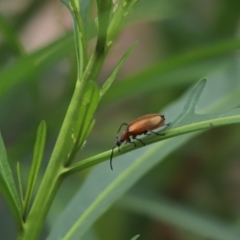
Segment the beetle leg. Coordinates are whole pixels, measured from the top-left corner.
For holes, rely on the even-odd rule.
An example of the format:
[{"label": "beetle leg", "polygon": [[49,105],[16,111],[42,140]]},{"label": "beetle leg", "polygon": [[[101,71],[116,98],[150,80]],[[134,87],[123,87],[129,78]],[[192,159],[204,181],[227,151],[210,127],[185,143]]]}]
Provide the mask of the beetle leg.
[{"label": "beetle leg", "polygon": [[133,146],[136,147],[136,144],[133,140],[132,142],[130,138],[125,142],[128,143],[135,145]]},{"label": "beetle leg", "polygon": [[146,144],[140,139],[136,138],[136,136],[132,136],[132,138],[138,140],[140,143],[141,141],[141,143],[144,147]]},{"label": "beetle leg", "polygon": [[120,145],[118,148],[118,152],[122,151],[120,149]]},{"label": "beetle leg", "polygon": [[151,133],[147,133],[150,131],[145,131],[143,134],[147,136],[151,135]]},{"label": "beetle leg", "polygon": [[148,131],[156,135],[165,136],[165,133],[159,133],[152,131]]}]

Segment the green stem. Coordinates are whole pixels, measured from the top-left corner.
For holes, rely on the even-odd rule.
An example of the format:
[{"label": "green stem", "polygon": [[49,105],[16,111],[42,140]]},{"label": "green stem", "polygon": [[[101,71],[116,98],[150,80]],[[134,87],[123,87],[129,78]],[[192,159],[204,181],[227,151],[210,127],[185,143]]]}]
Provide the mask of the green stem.
[{"label": "green stem", "polygon": [[[216,119],[211,119],[209,120],[183,126],[167,130],[165,136],[157,136],[155,135],[144,138],[144,142],[146,146],[157,142],[178,136],[185,134],[202,130],[206,130],[210,128],[222,126],[236,123],[240,121],[240,115],[235,116],[227,117]],[[113,150],[109,150],[89,158],[80,161],[67,168],[65,168],[63,174],[68,175],[69,175],[73,174],[82,170],[100,163],[110,159],[111,151]],[[118,153],[117,148],[114,153],[114,157],[122,155],[126,153],[142,147],[145,147],[140,144],[135,147],[131,145],[126,145],[122,147],[120,153],[119,151]],[[226,122],[226,119],[232,119],[228,121],[230,122]],[[211,124],[214,122],[214,125]]]},{"label": "green stem", "polygon": [[[87,59],[85,50],[87,49],[82,37],[83,31],[82,19],[79,17],[73,0],[71,0],[70,10],[72,11],[77,23],[75,31],[78,33],[78,39],[76,39],[78,63],[79,64],[78,73],[78,78],[73,96],[66,115],[52,154],[46,171],[35,199],[24,226],[24,231],[19,234],[19,239],[24,240],[30,240],[38,239],[41,230],[48,212],[56,194],[64,178],[67,177],[66,170],[68,166],[67,162],[76,142],[73,141],[72,136],[72,130],[77,126],[79,115],[79,110],[82,104],[84,93],[87,88],[89,81],[93,81],[96,80],[111,44],[107,47],[106,42],[106,36],[98,37],[96,48],[90,60],[86,63]],[[111,34],[111,40],[116,37],[116,31],[114,31],[114,38]],[[103,5],[103,9],[108,9],[109,5]],[[84,54],[84,57],[80,58],[80,54]],[[105,34],[107,30],[103,28]]]},{"label": "green stem", "polygon": [[72,131],[72,127],[76,121],[78,112],[81,105],[83,93],[84,93],[86,84],[87,81],[77,81],[76,88],[65,118],[61,129],[48,166],[45,174],[36,197],[27,219],[25,226],[25,230],[23,234],[19,239],[37,239],[42,227],[47,214],[62,180],[62,173],[68,154],[71,150],[73,145],[71,138]]},{"label": "green stem", "polygon": [[87,83],[91,80],[96,79],[100,70],[106,55],[99,55],[98,53],[94,53],[87,66],[82,80],[77,80],[77,82],[73,96],[65,118],[52,154],[50,161],[43,179],[36,197],[32,207],[28,216],[24,231],[19,237],[19,239],[27,240],[32,239],[37,239],[39,235],[43,225],[45,219],[48,212],[53,201],[57,191],[63,179],[64,166],[69,154],[73,148],[73,142],[71,137],[73,129],[78,118],[78,113],[82,103],[82,98],[87,87]]}]

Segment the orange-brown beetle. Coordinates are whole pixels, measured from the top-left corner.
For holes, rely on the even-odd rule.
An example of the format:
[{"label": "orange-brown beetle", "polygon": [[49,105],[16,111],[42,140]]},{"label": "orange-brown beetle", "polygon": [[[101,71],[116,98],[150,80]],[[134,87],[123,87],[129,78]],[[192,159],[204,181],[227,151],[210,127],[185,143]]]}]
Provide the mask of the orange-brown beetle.
[{"label": "orange-brown beetle", "polygon": [[113,150],[117,147],[118,147],[118,151],[120,151],[120,147],[123,142],[130,143],[134,145],[136,148],[136,143],[131,141],[130,137],[132,137],[132,139],[135,139],[142,143],[142,145],[146,145],[145,144],[141,139],[135,138],[139,135],[143,134],[148,135],[147,133],[149,132],[158,135],[164,135],[162,136],[166,135],[162,133],[157,133],[153,131],[151,131],[155,129],[165,125],[169,125],[170,124],[165,124],[165,119],[164,115],[156,114],[148,114],[136,119],[128,124],[126,123],[122,123],[118,131],[118,134],[123,126],[126,125],[127,127],[120,137],[116,136],[117,140],[116,144],[112,149],[111,155],[110,158],[110,166],[113,171],[112,162],[113,154]]}]

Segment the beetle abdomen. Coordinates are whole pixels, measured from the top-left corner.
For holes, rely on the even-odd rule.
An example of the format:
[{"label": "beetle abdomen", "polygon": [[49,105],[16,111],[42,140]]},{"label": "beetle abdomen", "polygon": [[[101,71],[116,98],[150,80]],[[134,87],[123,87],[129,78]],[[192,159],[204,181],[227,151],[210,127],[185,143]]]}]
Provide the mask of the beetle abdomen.
[{"label": "beetle abdomen", "polygon": [[153,130],[165,124],[165,120],[163,115],[155,114],[150,114],[141,117],[130,123],[128,127],[128,132],[132,134],[133,135],[139,135],[147,131]]}]

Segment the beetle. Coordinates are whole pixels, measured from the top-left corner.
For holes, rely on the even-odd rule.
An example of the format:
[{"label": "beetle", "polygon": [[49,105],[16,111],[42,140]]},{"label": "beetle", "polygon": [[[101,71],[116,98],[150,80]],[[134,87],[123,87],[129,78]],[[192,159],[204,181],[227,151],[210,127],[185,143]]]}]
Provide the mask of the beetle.
[{"label": "beetle", "polygon": [[137,136],[142,134],[147,135],[149,135],[148,132],[158,135],[160,135],[164,136],[165,134],[152,131],[153,130],[162,126],[169,125],[169,123],[165,125],[165,119],[164,115],[158,114],[149,114],[138,118],[128,124],[126,123],[122,123],[117,133],[119,133],[122,127],[125,126],[127,127],[125,131],[123,132],[121,136],[116,136],[117,141],[112,150],[110,158],[110,166],[112,171],[113,169],[112,164],[113,152],[116,147],[118,147],[118,151],[120,151],[120,147],[123,142],[133,144],[135,148],[136,147],[136,143],[131,141],[130,137],[135,140],[135,139],[139,141],[143,145],[145,146],[145,144],[142,140],[137,138]]}]

